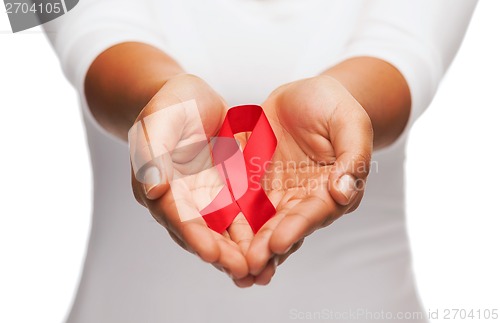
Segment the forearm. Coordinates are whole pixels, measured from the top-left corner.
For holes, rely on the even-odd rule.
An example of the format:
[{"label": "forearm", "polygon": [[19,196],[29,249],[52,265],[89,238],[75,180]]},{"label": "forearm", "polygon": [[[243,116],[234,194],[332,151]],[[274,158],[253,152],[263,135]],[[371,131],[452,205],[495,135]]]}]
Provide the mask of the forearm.
[{"label": "forearm", "polygon": [[328,75],[333,77],[343,84],[364,108],[370,117],[374,132],[374,149],[381,148],[390,144],[396,140],[403,131],[410,116],[411,102],[410,90],[406,81],[399,71],[387,62],[375,58],[367,57],[357,57],[345,61],[327,70],[323,74]]},{"label": "forearm", "polygon": [[141,110],[169,78],[184,72],[181,68],[173,59],[157,48],[141,43],[129,43],[119,44],[108,49],[99,55],[90,66],[85,79],[85,94],[90,110],[96,119],[107,131],[127,141],[127,133]]}]

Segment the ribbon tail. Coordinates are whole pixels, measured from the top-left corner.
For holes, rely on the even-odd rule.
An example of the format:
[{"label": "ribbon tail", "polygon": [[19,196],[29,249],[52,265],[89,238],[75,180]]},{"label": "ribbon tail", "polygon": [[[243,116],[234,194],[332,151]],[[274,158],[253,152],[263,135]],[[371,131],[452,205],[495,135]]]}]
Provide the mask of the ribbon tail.
[{"label": "ribbon tail", "polygon": [[263,225],[271,218],[275,215],[276,211],[274,206],[271,202],[262,188],[257,189],[259,190],[250,190],[245,193],[237,202],[240,207],[242,212],[250,225],[254,234],[258,232]]},{"label": "ribbon tail", "polygon": [[236,203],[227,206],[222,209],[203,215],[203,217],[209,228],[221,234],[223,232],[231,225],[237,215],[240,211],[240,210]]},{"label": "ribbon tail", "polygon": [[239,206],[235,202],[229,189],[226,185],[216,196],[214,200],[210,204],[200,211],[200,213],[206,222],[208,227],[217,232],[221,233],[228,228],[233,221],[236,216],[240,211]]}]

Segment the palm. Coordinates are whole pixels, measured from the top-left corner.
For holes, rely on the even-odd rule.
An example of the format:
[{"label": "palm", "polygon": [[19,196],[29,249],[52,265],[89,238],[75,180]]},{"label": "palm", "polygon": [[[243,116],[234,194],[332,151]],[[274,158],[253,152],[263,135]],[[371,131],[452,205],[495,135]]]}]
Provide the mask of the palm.
[{"label": "palm", "polygon": [[[293,137],[291,133],[281,128],[281,133],[277,133],[278,145],[275,154],[263,179],[263,186],[270,199],[276,207],[277,216],[270,221],[280,221],[283,216],[296,205],[305,201],[316,201],[324,205],[331,204],[331,198],[328,193],[327,187],[328,183],[328,175],[332,168],[331,164],[316,161],[304,151]],[[275,120],[270,120],[271,124],[276,124]]]},{"label": "palm", "polygon": [[370,121],[365,111],[346,89],[330,77],[317,77],[288,84],[276,90],[263,105],[264,109],[278,140],[278,147],[261,183],[277,210],[276,215],[266,223],[254,238],[247,255],[251,273],[258,274],[264,270],[267,260],[273,257],[283,261],[300,246],[304,238],[316,230],[331,223],[347,211],[355,208],[361,199],[363,192],[358,192],[353,199],[343,197],[339,192],[338,179],[349,173],[363,180],[367,172],[354,170],[351,166],[362,156],[369,156],[372,139]]},{"label": "palm", "polygon": [[213,167],[210,151],[210,147],[212,143],[206,142],[175,148],[179,151],[175,153],[170,166],[172,174],[169,179],[170,189],[181,221],[188,221],[197,218],[201,216],[200,212],[209,204],[224,187],[224,183],[221,179],[217,169]]},{"label": "palm", "polygon": [[[328,191],[328,181],[335,159],[335,153],[327,129],[328,125],[321,106],[315,105],[299,92],[294,92],[290,95],[278,99],[271,97],[263,104],[266,113],[278,139],[278,146],[262,182],[263,186],[272,202],[276,207],[276,215],[267,226],[273,227],[286,216],[290,215],[290,211],[299,205],[307,205],[310,212],[330,212],[336,207]],[[330,111],[333,115],[335,103],[330,101]],[[295,213],[291,216],[301,217],[302,215]],[[302,221],[310,221],[307,219],[302,217]],[[302,232],[305,236],[311,232]]]}]

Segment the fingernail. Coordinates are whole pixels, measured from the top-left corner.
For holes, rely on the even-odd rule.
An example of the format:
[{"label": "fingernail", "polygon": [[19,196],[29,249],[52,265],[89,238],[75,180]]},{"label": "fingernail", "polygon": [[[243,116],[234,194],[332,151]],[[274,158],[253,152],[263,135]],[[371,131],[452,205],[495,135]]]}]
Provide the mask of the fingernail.
[{"label": "fingernail", "polygon": [[144,182],[145,192],[147,196],[151,190],[155,187],[161,183],[161,175],[160,171],[156,166],[152,166],[147,169],[144,174]]},{"label": "fingernail", "polygon": [[337,182],[337,189],[344,195],[348,202],[349,203],[350,203],[356,192],[356,183],[354,177],[348,174],[344,174]]}]

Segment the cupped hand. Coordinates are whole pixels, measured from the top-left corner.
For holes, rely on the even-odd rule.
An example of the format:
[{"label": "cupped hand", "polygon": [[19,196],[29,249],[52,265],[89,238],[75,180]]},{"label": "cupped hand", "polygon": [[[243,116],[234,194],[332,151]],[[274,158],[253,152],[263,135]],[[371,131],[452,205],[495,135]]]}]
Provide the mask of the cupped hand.
[{"label": "cupped hand", "polygon": [[129,143],[131,152],[133,193],[138,202],[146,207],[157,221],[166,228],[171,236],[180,246],[225,272],[233,279],[251,283],[252,277],[248,275],[248,265],[238,242],[248,245],[248,234],[253,232],[246,222],[240,223],[241,216],[238,216],[228,230],[220,234],[210,229],[200,214],[200,210],[212,200],[221,189],[223,184],[216,170],[212,168],[210,138],[216,135],[226,114],[227,107],[223,99],[201,79],[195,76],[184,74],[170,79],[158,92],[141,112],[129,133]]},{"label": "cupped hand", "polygon": [[264,103],[263,107],[278,139],[277,149],[261,183],[278,212],[255,235],[246,253],[250,274],[255,276],[255,284],[268,284],[277,268],[288,256],[299,248],[304,238],[319,229],[329,225],[337,218],[356,209],[362,199],[366,179],[369,172],[373,141],[373,132],[370,119],[364,109],[348,91],[334,78],[323,75],[283,85],[274,91]]},{"label": "cupped hand", "polygon": [[[277,207],[277,214],[254,235],[245,218],[240,213],[226,232],[219,234],[209,229],[199,213],[219,192],[223,184],[215,170],[211,170],[210,144],[203,144],[205,139],[216,135],[227,111],[226,103],[204,82],[193,75],[181,75],[168,81],[142,111],[136,121],[147,128],[147,140],[137,140],[137,132],[128,137],[131,145],[135,139],[135,149],[131,149],[132,163],[151,159],[132,173],[132,185],[137,201],[147,207],[156,220],[165,227],[179,245],[229,274],[240,287],[269,283],[278,265],[299,248],[305,236],[331,223],[343,214],[355,209],[362,198],[365,180],[368,173],[373,139],[371,124],[365,111],[341,84],[332,78],[324,76],[303,80],[285,85],[273,92],[263,106],[267,116],[278,138],[278,147],[261,183],[270,198]],[[241,134],[237,136],[243,147],[248,134]],[[188,113],[194,101],[199,115]]]}]

